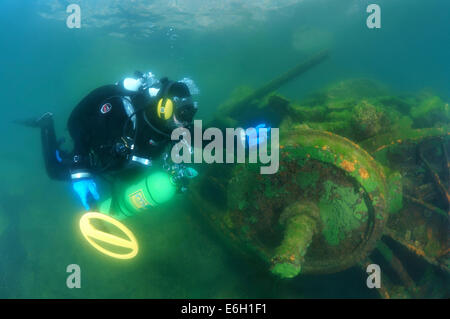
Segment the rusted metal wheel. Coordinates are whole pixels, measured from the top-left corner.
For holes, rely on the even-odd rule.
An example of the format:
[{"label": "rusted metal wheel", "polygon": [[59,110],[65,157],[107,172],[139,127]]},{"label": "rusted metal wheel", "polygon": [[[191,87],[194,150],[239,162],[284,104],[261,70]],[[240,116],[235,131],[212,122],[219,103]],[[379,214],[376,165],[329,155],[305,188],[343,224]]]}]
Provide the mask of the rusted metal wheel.
[{"label": "rusted metal wheel", "polygon": [[388,202],[385,177],[383,171],[368,153],[347,139],[327,132],[298,129],[283,137],[280,149],[280,171],[272,175],[260,175],[258,164],[222,165],[222,169],[212,166],[194,186],[192,199],[198,210],[228,242],[242,251],[255,254],[268,264],[274,274],[284,278],[292,277],[300,273],[330,273],[340,271],[355,265],[365,259],[381,236],[388,217]]}]

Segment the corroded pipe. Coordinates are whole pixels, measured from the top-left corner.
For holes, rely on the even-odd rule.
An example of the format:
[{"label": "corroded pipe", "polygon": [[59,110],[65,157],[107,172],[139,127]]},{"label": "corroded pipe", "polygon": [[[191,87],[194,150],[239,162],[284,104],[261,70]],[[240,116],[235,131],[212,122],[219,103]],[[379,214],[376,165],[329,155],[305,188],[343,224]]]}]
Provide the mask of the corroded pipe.
[{"label": "corroded pipe", "polygon": [[422,248],[416,246],[415,243],[410,242],[397,234],[396,232],[388,228],[387,228],[385,232],[385,234],[418,256],[423,259],[430,264],[434,265],[440,268],[445,271],[445,272],[450,273],[450,271],[449,267],[445,264],[439,261],[439,259],[429,256],[426,253]]},{"label": "corroded pipe", "polygon": [[450,195],[447,189],[447,188],[442,182],[438,174],[432,167],[423,154],[422,149],[420,144],[419,149],[419,157],[426,167],[432,177],[434,182],[435,182],[436,186],[440,192],[443,196],[445,201],[448,208],[450,208]]},{"label": "corroded pipe", "polygon": [[422,129],[413,129],[403,130],[399,132],[382,134],[368,139],[361,142],[359,145],[373,155],[378,152],[384,149],[401,144],[406,143],[418,143],[426,139],[431,138],[447,136],[449,135],[448,128],[426,128]]},{"label": "corroded pipe", "polygon": [[286,83],[290,81],[326,60],[329,56],[328,49],[317,54],[310,58],[306,61],[299,64],[293,68],[278,77],[267,83],[252,93],[246,96],[239,101],[221,106],[219,109],[220,118],[216,118],[216,120],[220,120],[223,116],[227,116],[233,118],[238,114],[237,112],[243,107],[256,100],[260,100]]},{"label": "corroded pipe", "polygon": [[410,293],[415,294],[417,290],[416,285],[414,281],[410,276],[401,262],[395,255],[391,249],[381,240],[380,240],[377,245],[378,250],[386,261],[390,264],[392,268],[397,274],[400,279],[406,287],[410,292]]},{"label": "corroded pipe", "polygon": [[304,204],[296,202],[285,209],[280,217],[280,222],[286,227],[282,243],[276,248],[272,263],[271,272],[282,278],[290,278],[294,277],[300,273],[303,261],[305,256],[314,236],[318,230],[319,210],[317,206],[311,203]]},{"label": "corroded pipe", "polygon": [[427,209],[441,215],[441,216],[448,217],[449,217],[449,213],[447,211],[447,213],[443,210],[435,206],[425,202],[424,201],[414,197],[410,196],[407,194],[403,194],[403,197],[408,200],[412,202],[420,205],[426,209]]}]

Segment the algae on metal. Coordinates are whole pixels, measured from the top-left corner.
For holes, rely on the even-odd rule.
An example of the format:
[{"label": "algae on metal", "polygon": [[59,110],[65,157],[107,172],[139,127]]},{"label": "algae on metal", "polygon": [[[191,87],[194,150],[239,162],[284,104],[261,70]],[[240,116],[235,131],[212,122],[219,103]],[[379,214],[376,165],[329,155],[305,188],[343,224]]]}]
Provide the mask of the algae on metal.
[{"label": "algae on metal", "polygon": [[[433,226],[426,229],[416,228],[420,241],[404,240],[398,232],[411,229],[407,214],[411,207],[408,191],[421,180],[409,178],[408,171],[398,169],[400,164],[391,159],[405,157],[404,151],[431,139],[448,136],[448,104],[432,94],[397,95],[382,84],[369,80],[354,79],[338,82],[296,103],[274,92],[275,86],[267,85],[253,93],[246,91],[241,98],[235,96],[231,102],[225,103],[220,112],[221,122],[238,126],[251,119],[251,109],[279,116],[280,140],[280,171],[274,176],[260,176],[257,163],[224,168],[219,172],[209,167],[205,172],[205,176],[194,182],[192,200],[204,209],[200,211],[226,241],[237,249],[257,256],[269,265],[272,272],[281,278],[289,278],[301,273],[331,273],[366,262],[383,235],[393,238],[431,264],[448,270],[442,258],[449,251],[438,238],[435,229],[442,221],[433,216]],[[317,216],[305,213],[282,218],[293,207],[312,202],[317,208]],[[404,287],[393,285],[391,291],[385,289],[380,294],[384,297],[410,295]],[[419,206],[413,209],[414,216],[423,224],[422,215],[427,216]],[[394,259],[397,269],[403,269],[400,260]],[[245,103],[248,112],[238,112]],[[435,121],[436,116],[442,117],[439,121]]]},{"label": "algae on metal", "polygon": [[367,221],[368,215],[367,217],[368,210],[365,203],[353,188],[340,186],[330,181],[325,181],[325,192],[322,196],[319,203],[320,216],[323,224],[323,234],[325,238],[330,245],[338,245],[341,240],[351,231],[360,227],[362,222]]}]

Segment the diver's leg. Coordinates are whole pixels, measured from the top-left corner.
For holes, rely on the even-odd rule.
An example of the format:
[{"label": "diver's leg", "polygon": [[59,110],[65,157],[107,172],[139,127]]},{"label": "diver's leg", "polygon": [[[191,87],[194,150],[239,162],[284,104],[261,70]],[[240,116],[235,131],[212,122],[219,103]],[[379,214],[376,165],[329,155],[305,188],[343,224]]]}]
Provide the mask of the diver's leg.
[{"label": "diver's leg", "polygon": [[65,165],[58,148],[58,143],[56,137],[54,126],[53,115],[50,113],[46,113],[37,121],[41,131],[41,137],[44,160],[47,172],[50,178],[57,180],[70,180],[70,172],[69,167]]}]

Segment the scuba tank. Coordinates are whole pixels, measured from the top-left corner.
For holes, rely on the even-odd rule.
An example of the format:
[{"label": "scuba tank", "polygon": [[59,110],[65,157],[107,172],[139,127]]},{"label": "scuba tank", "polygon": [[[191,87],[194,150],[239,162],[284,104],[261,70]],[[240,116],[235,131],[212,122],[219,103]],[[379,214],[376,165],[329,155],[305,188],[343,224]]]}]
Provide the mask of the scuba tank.
[{"label": "scuba tank", "polygon": [[177,193],[177,186],[172,177],[168,172],[160,170],[150,172],[147,176],[128,186],[117,189],[112,196],[99,204],[98,209],[100,213],[109,215],[119,220],[122,220],[126,218],[148,210],[170,200]]}]

